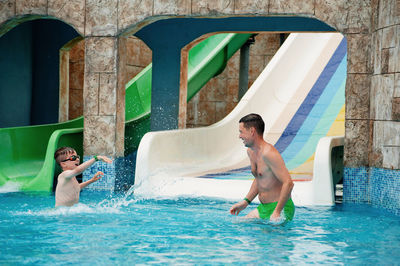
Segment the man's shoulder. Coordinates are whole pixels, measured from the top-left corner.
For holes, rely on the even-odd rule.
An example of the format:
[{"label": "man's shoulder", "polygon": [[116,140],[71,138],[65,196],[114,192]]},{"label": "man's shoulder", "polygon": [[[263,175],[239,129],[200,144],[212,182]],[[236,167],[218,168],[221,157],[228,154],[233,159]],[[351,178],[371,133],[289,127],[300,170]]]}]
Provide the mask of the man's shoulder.
[{"label": "man's shoulder", "polygon": [[280,153],[279,152],[272,144],[266,143],[266,144],[263,150],[262,155],[266,160],[270,161],[275,159],[281,157]]}]

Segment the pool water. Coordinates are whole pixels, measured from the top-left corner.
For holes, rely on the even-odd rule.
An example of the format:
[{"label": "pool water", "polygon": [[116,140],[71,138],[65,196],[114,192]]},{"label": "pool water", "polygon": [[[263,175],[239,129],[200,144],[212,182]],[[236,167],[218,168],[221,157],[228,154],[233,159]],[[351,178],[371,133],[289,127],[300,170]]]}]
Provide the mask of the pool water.
[{"label": "pool water", "polygon": [[259,220],[246,220],[242,217],[257,205],[252,204],[238,216],[229,215],[229,208],[234,202],[204,198],[199,199],[183,198],[167,199],[139,198],[106,192],[82,191],[80,204],[69,208],[54,209],[54,194],[31,194],[18,192],[0,193],[0,264],[39,264],[62,265],[67,264],[98,265],[167,264],[211,264],[215,265],[238,264],[377,264],[397,265],[400,261],[400,217],[365,205],[344,204],[332,208],[324,207],[297,207],[294,220],[286,225],[275,225]]}]

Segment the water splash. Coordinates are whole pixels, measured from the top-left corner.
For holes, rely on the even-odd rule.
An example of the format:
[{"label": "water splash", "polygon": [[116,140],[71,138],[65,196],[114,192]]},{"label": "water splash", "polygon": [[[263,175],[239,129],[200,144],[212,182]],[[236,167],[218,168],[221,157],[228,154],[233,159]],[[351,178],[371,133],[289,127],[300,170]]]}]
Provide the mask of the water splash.
[{"label": "water splash", "polygon": [[15,192],[19,192],[22,185],[21,183],[9,181],[10,182],[5,183],[4,185],[0,187],[0,193],[6,193]]}]

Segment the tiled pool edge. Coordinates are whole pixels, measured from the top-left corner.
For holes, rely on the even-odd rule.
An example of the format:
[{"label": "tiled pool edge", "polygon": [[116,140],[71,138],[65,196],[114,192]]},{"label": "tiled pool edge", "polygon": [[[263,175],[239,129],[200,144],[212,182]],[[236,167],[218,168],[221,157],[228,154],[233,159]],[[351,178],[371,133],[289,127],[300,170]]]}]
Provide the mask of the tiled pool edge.
[{"label": "tiled pool edge", "polygon": [[389,211],[400,216],[400,170],[393,170],[370,167],[372,168],[365,167],[353,168],[345,167],[344,171],[343,188],[343,202],[368,203],[375,207],[387,209]]}]

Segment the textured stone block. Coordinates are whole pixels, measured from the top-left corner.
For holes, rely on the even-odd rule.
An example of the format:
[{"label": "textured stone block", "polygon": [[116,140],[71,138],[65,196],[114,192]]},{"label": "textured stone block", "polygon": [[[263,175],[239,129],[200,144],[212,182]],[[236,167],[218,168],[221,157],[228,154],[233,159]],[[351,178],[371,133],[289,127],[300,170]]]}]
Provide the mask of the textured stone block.
[{"label": "textured stone block", "polygon": [[197,111],[198,97],[199,99],[198,95],[195,95],[187,104],[187,115],[186,126],[189,127],[189,125],[192,126],[196,125],[195,124],[195,115]]},{"label": "textured stone block", "polygon": [[250,60],[249,68],[249,72],[248,76],[250,80],[255,80],[260,74],[263,71],[264,67],[264,56],[260,55],[262,56],[252,56]]},{"label": "textured stone block", "polygon": [[117,58],[116,53],[117,42],[116,38],[110,37],[88,37],[86,39],[85,54],[86,52],[85,65],[85,72],[116,72],[116,62]]},{"label": "textured stone block", "polygon": [[70,0],[66,1],[54,0],[48,0],[48,15],[53,16],[59,18],[65,22],[68,23],[72,26],[77,30],[79,34],[84,35],[85,10],[85,0]]},{"label": "textured stone block", "polygon": [[70,89],[69,92],[69,119],[73,119],[79,117],[83,115],[83,90],[81,89]]},{"label": "textured stone block", "polygon": [[99,105],[98,101],[99,97],[99,91],[100,75],[97,73],[85,73],[84,88],[83,94],[84,98],[84,113],[85,117],[88,116],[93,116],[98,115],[99,109],[98,107]]},{"label": "textured stone block", "polygon": [[279,34],[267,33],[260,33],[262,34],[258,34],[255,38],[255,42],[250,47],[250,54],[251,56],[256,55],[274,55],[279,48],[280,46],[280,36]]},{"label": "textured stone block", "polygon": [[382,48],[391,48],[395,47],[396,33],[396,26],[390,26],[392,27],[384,28],[382,31]]},{"label": "textured stone block", "polygon": [[227,86],[227,79],[217,77],[212,79],[206,84],[206,88],[203,88],[205,93],[200,94],[200,101],[210,101],[208,102],[217,101],[224,101],[227,94],[228,89]]},{"label": "textured stone block", "polygon": [[395,55],[396,51],[395,52],[395,48],[389,48],[388,51],[388,65],[387,67],[388,71],[386,72],[390,73],[394,73],[395,71],[397,62],[399,58]]},{"label": "textured stone block", "polygon": [[393,76],[395,77],[394,80],[394,97],[400,97],[400,73],[397,73]]},{"label": "textured stone block", "polygon": [[315,15],[316,17],[332,26],[336,29],[341,32],[348,33],[368,33],[371,26],[371,10],[370,6],[371,2],[370,0],[339,0],[335,1],[327,0],[316,0],[315,5]]},{"label": "textured stone block", "polygon": [[270,0],[269,12],[272,13],[282,13],[286,14],[290,13],[303,14],[310,14],[314,15],[314,1],[310,0],[306,1],[290,0]]},{"label": "textured stone block", "polygon": [[130,80],[132,79],[144,69],[143,67],[136,66],[132,66],[128,65],[126,66],[127,72],[127,79]]},{"label": "textured stone block", "polygon": [[140,41],[140,44],[139,63],[140,66],[144,66],[144,67],[152,63],[152,50],[142,41]]},{"label": "textured stone block", "polygon": [[9,0],[5,0],[7,1],[0,1],[0,23],[1,23],[7,20],[15,15],[15,1]]},{"label": "textured stone block", "polygon": [[117,31],[118,19],[117,14],[118,0],[86,0],[86,11],[85,36],[112,36],[116,35]]},{"label": "textured stone block", "polygon": [[85,50],[85,41],[83,40],[78,42],[70,49],[69,54],[70,62],[84,62]]},{"label": "textured stone block", "polygon": [[371,34],[372,35],[372,39],[371,44],[372,44],[371,51],[371,64],[373,67],[373,74],[381,74],[382,70],[381,64],[382,62],[381,56],[382,44],[382,30],[379,30]]},{"label": "textured stone block", "polygon": [[377,120],[391,120],[392,108],[392,99],[394,91],[394,74],[389,74],[385,75],[381,75],[373,76],[371,80],[371,94],[370,98],[371,110],[371,118]]},{"label": "textured stone block", "polygon": [[239,77],[239,73],[240,55],[240,51],[237,51],[234,56],[231,57],[227,64],[227,73],[228,77],[238,79]]},{"label": "textured stone block", "polygon": [[383,156],[383,166],[384,168],[393,169],[400,169],[400,147],[383,147],[383,152],[382,150]]},{"label": "textured stone block", "polygon": [[399,18],[400,14],[397,14],[397,5],[400,5],[397,0],[381,0],[379,3],[379,9],[378,24],[378,28],[382,28],[390,26],[400,22]]},{"label": "textured stone block", "polygon": [[227,79],[227,83],[228,91],[227,98],[226,98],[228,102],[231,102],[236,103],[239,101],[238,96],[239,87],[238,83],[238,79]]},{"label": "textured stone block", "polygon": [[348,73],[368,73],[368,60],[370,57],[370,38],[368,34],[346,34],[348,49]]},{"label": "textured stone block", "polygon": [[127,64],[131,66],[145,67],[151,63],[152,61],[152,51],[143,41],[138,38],[134,37],[129,37],[126,44],[127,50]]},{"label": "textured stone block", "polygon": [[388,121],[384,122],[384,134],[379,137],[383,137],[383,146],[396,146],[400,147],[400,122],[391,121]]},{"label": "textured stone block", "polygon": [[378,29],[378,25],[379,17],[378,19],[379,11],[379,1],[381,0],[371,0],[371,30],[372,32],[377,30]]},{"label": "textured stone block", "polygon": [[209,124],[215,123],[216,105],[215,102],[199,102],[198,106],[197,121],[196,120],[197,125],[211,125]]},{"label": "textured stone block", "polygon": [[99,100],[99,115],[116,115],[116,99],[117,83],[117,79],[116,74],[100,74]]},{"label": "textured stone block", "polygon": [[230,102],[216,102],[216,113],[215,122],[217,122],[221,120],[227,116],[234,108],[236,105],[236,103]]},{"label": "textured stone block", "polygon": [[[400,73],[400,25],[397,25],[396,29],[395,38],[394,53],[393,57],[394,67],[394,72]],[[399,5],[400,6],[400,2]],[[400,9],[400,7],[398,8]],[[400,14],[400,11],[399,12]]]},{"label": "textured stone block", "polygon": [[37,0],[33,1],[25,0],[16,0],[16,13],[17,15],[34,14],[47,15],[47,5],[48,1],[46,0]]},{"label": "textured stone block", "polygon": [[372,142],[371,146],[369,159],[370,163],[370,166],[377,167],[382,167],[382,163],[383,159],[382,154],[382,149],[384,141],[383,138],[385,123],[384,121],[372,121],[371,125],[373,128],[369,130],[372,131]]},{"label": "textured stone block", "polygon": [[267,14],[268,12],[268,7],[269,1],[261,0],[235,0],[235,13],[238,14],[254,13],[259,14]]},{"label": "textured stone block", "polygon": [[140,39],[139,39],[135,37],[130,37],[128,38],[127,39],[127,64],[131,66],[139,66],[139,59],[141,51],[140,50]]},{"label": "textured stone block", "polygon": [[154,15],[164,15],[162,14],[179,15],[190,14],[191,12],[191,1],[189,0],[154,0]]},{"label": "textured stone block", "polygon": [[364,74],[348,74],[346,84],[346,119],[369,119],[370,89],[370,75]]},{"label": "textured stone block", "polygon": [[85,116],[84,127],[85,125],[84,138],[84,142],[83,140],[85,154],[90,155],[103,154],[109,156],[114,157],[115,153],[115,116]]},{"label": "textured stone block", "polygon": [[234,0],[222,0],[218,1],[212,0],[192,0],[192,14],[216,14],[220,13],[227,14],[232,14],[234,11]]},{"label": "textured stone block", "polygon": [[71,62],[70,60],[69,69],[69,88],[78,89],[83,90],[84,78],[84,63],[83,61]]},{"label": "textured stone block", "polygon": [[118,23],[120,31],[125,29],[130,26],[135,24],[147,17],[153,16],[153,0],[119,0],[118,13]]},{"label": "textured stone block", "polygon": [[353,167],[368,166],[368,155],[369,133],[369,124],[367,120],[346,120],[345,125],[345,133],[344,158],[344,163],[345,167]]}]

